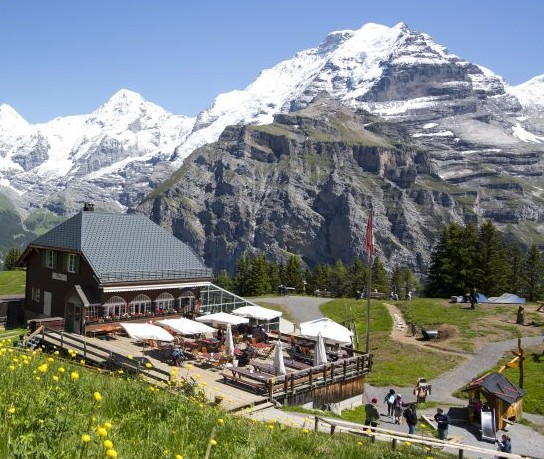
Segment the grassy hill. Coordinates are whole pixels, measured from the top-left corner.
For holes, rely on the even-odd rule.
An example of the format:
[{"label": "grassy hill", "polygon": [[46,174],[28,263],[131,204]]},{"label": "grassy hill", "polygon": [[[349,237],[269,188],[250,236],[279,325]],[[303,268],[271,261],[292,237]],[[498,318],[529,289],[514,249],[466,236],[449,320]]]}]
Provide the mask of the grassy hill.
[{"label": "grassy hill", "polygon": [[[111,458],[143,459],[156,458],[173,459],[220,458],[225,459],[277,457],[287,459],[334,457],[338,459],[366,459],[420,458],[426,455],[417,446],[401,445],[394,452],[388,443],[373,443],[360,437],[314,433],[309,421],[308,428],[301,429],[277,422],[260,423],[248,417],[230,415],[217,406],[209,405],[201,394],[207,389],[195,380],[184,380],[181,374],[179,383],[158,387],[139,380],[130,379],[120,372],[109,374],[86,367],[78,355],[66,360],[57,355],[13,350],[10,341],[5,340],[0,343],[0,385],[18,389],[5,392],[0,397],[0,423],[3,427],[3,440],[0,444],[0,458]],[[173,380],[179,381],[174,373]]]},{"label": "grassy hill", "polygon": [[20,294],[24,294],[25,292],[26,271],[22,270],[18,270],[14,271],[0,271],[0,295]]}]

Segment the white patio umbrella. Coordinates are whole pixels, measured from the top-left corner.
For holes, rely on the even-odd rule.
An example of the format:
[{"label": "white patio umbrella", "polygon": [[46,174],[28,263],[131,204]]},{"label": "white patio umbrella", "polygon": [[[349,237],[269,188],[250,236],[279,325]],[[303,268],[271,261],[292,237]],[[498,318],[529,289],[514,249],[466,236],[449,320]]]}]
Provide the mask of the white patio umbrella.
[{"label": "white patio umbrella", "polygon": [[249,323],[249,319],[224,312],[220,312],[216,313],[200,316],[195,319],[196,321],[201,322],[226,325],[230,323],[232,325],[236,325],[244,323]]},{"label": "white patio umbrella", "polygon": [[273,366],[276,374],[279,375],[281,374],[284,375],[287,373],[284,362],[282,344],[280,340],[278,340],[275,346],[274,353]]},{"label": "white patio umbrella", "polygon": [[326,364],[328,362],[327,357],[324,340],[321,333],[318,333],[317,339],[314,351],[314,366],[318,366]]},{"label": "white patio umbrella", "polygon": [[145,340],[164,341],[169,342],[174,341],[174,337],[163,328],[159,327],[159,326],[147,323],[121,323],[121,325],[125,330],[130,337],[137,340]]},{"label": "white patio umbrella", "polygon": [[190,335],[212,333],[217,331],[216,329],[209,326],[203,323],[198,322],[185,318],[179,318],[175,319],[164,319],[156,322],[159,326],[167,327],[183,335]]},{"label": "white patio umbrella", "polygon": [[227,325],[226,331],[225,342],[225,346],[227,351],[227,355],[229,356],[233,356],[234,354],[234,344],[232,332],[231,325],[229,322]]},{"label": "white patio umbrella", "polygon": [[261,320],[271,320],[281,316],[282,312],[266,308],[256,305],[252,305],[248,306],[244,306],[236,309],[232,311],[232,313],[239,316]]},{"label": "white patio umbrella", "polygon": [[306,322],[300,323],[300,336],[315,339],[320,332],[324,340],[330,343],[351,344],[352,340],[353,332],[340,324],[337,323],[328,318],[321,318]]}]

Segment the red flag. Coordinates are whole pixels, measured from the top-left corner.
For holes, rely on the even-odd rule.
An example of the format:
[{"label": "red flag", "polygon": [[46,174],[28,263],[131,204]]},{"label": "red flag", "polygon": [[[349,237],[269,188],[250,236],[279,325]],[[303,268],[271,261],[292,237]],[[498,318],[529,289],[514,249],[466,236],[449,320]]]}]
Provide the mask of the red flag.
[{"label": "red flag", "polygon": [[370,211],[368,220],[367,224],[366,235],[366,250],[369,257],[373,255],[374,251],[373,230],[372,215],[372,211]]}]

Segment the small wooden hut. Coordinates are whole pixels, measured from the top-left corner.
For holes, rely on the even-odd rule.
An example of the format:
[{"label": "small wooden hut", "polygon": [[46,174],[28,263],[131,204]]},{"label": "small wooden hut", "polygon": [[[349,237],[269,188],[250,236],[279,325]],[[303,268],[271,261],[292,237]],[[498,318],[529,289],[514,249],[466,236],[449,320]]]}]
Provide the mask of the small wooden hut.
[{"label": "small wooden hut", "polygon": [[475,379],[468,383],[464,391],[468,392],[469,400],[478,399],[495,411],[495,416],[496,430],[504,430],[510,422],[521,420],[522,414],[522,399],[525,391],[513,383],[501,373],[494,372]]}]

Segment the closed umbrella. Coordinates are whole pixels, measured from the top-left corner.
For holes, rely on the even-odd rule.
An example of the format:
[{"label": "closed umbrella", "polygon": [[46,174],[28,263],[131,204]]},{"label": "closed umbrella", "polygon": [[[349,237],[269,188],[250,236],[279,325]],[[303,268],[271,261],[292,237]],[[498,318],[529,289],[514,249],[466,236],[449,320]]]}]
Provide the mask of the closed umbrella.
[{"label": "closed umbrella", "polygon": [[226,330],[225,345],[227,351],[227,355],[229,356],[233,356],[234,354],[234,344],[231,326],[230,322],[229,324],[228,322]]},{"label": "closed umbrella", "polygon": [[274,355],[274,359],[273,366],[276,374],[279,375],[283,375],[287,374],[284,362],[282,346],[281,341],[278,340],[275,346]]},{"label": "closed umbrella", "polygon": [[317,340],[314,351],[314,366],[319,366],[328,363],[327,356],[323,337],[320,332],[317,336]]}]

